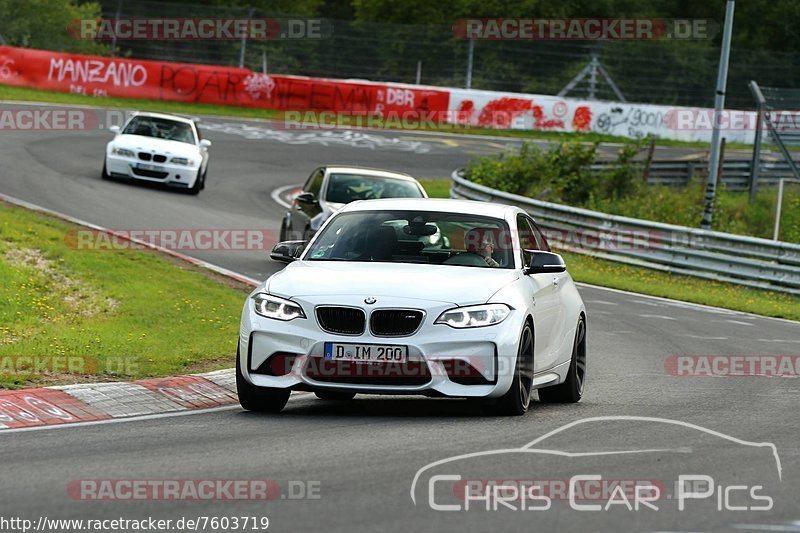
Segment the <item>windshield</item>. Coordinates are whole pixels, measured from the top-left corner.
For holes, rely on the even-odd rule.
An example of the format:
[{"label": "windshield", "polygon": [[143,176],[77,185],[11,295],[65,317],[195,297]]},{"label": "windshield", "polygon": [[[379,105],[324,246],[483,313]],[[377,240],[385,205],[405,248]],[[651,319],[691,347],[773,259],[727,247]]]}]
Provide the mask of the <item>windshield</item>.
[{"label": "windshield", "polygon": [[196,144],[193,131],[190,124],[166,119],[142,116],[138,116],[131,119],[123,131],[122,134],[159,138],[191,144]]},{"label": "windshield", "polygon": [[487,268],[514,268],[512,249],[508,227],[503,220],[462,213],[443,213],[424,211],[365,211],[339,214],[325,227],[306,254],[305,259],[311,261],[340,261],[438,264]]},{"label": "windshield", "polygon": [[356,200],[390,198],[421,198],[423,195],[416,183],[411,181],[373,176],[335,173],[330,175],[325,201],[345,204]]}]

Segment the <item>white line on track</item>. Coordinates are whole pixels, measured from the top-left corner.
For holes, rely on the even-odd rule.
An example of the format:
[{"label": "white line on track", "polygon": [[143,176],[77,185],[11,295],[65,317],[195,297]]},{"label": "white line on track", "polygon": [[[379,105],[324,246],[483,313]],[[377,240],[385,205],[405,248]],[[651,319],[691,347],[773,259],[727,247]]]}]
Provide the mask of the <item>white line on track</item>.
[{"label": "white line on track", "polygon": [[271,193],[271,198],[277,203],[282,206],[286,208],[291,208],[291,204],[287,202],[283,199],[281,195],[287,191],[293,188],[300,188],[302,185],[293,184],[274,189]]},{"label": "white line on track", "polygon": [[650,314],[640,314],[639,317],[646,318],[652,318],[664,320],[670,320],[672,321],[677,320],[676,318],[664,315]]},{"label": "white line on track", "polygon": [[608,287],[604,287],[582,282],[575,282],[580,287],[585,287],[610,292],[647,299],[658,301],[678,307],[692,308],[701,311],[727,314],[751,318],[778,321],[794,325],[800,325],[798,321],[774,317],[763,316],[741,311],[737,311],[718,307],[654,296],[618,289]]},{"label": "white line on track", "polygon": [[0,430],[0,438],[6,434],[32,431],[64,429],[120,423],[149,420],[153,420],[198,414],[212,413],[239,409],[243,409],[237,404],[205,409],[201,409],[171,412],[120,418],[69,423],[53,425],[45,425],[16,428],[12,428]]}]

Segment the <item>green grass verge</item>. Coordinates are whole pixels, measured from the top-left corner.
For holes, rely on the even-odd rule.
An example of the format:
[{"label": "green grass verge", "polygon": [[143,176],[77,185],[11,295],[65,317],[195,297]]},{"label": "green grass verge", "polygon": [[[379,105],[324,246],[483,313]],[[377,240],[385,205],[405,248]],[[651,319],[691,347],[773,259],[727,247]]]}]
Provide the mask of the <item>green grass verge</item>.
[{"label": "green grass verge", "polygon": [[[800,297],[771,291],[750,288],[738,285],[667,273],[640,267],[631,266],[570,252],[562,252],[571,275],[576,281],[640,293],[768,316],[796,320],[800,320]],[[449,198],[450,179],[424,179],[420,180],[431,198]]]},{"label": "green grass verge", "polygon": [[[76,250],[65,237],[75,226],[38,213],[0,203],[0,388],[6,388],[68,382],[132,379],[211,370],[233,366],[241,309],[249,288],[167,256],[148,250]],[[31,363],[25,357],[38,357],[46,363],[47,372],[29,371]],[[73,364],[73,373],[58,367]],[[23,372],[10,372],[24,366]]]},{"label": "green grass verge", "polygon": [[418,179],[428,194],[429,197],[434,198],[450,198],[450,189],[451,181],[448,179]]},{"label": "green grass verge", "polygon": [[[199,103],[187,103],[108,97],[99,98],[85,95],[8,86],[0,84],[0,100],[47,102],[55,104],[72,105],[86,105],[180,114],[192,114],[264,119],[282,119],[285,114],[281,111],[266,109],[216,105]],[[564,142],[583,142],[622,143],[629,139],[617,136],[592,133],[567,133],[531,130],[511,130],[443,125],[439,127],[413,127],[412,129],[433,132],[466,134]],[[667,146],[708,149],[709,143],[676,141],[665,139],[659,139],[655,142],[660,146]],[[750,145],[730,143],[727,148],[750,148]],[[404,129],[396,127],[390,122],[387,129]]]},{"label": "green grass verge", "polygon": [[561,252],[571,275],[576,281],[639,293],[718,307],[773,317],[800,320],[800,297],[772,291],[751,288],[738,285],[667,273],[639,267],[635,267],[570,252]]}]

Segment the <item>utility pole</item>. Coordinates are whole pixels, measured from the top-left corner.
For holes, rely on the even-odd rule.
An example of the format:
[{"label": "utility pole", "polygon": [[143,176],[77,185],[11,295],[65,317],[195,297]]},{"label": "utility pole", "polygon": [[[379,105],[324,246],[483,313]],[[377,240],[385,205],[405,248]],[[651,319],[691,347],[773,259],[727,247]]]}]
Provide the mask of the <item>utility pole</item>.
[{"label": "utility pole", "polygon": [[709,230],[711,227],[717,187],[717,177],[719,166],[720,145],[721,139],[720,122],[724,108],[731,40],[735,0],[727,0],[725,20],[715,99],[715,107],[713,119],[712,142],[703,216],[701,224],[701,229]]},{"label": "utility pole", "polygon": [[752,79],[748,85],[757,103],[757,108],[756,125],[753,150],[750,168],[749,197],[751,204],[755,199],[758,186],[758,182],[760,171],[760,158],[763,130],[765,126],[763,116],[766,111],[764,103],[765,101],[758,84]]},{"label": "utility pole", "polygon": [[[239,62],[239,69],[244,67],[246,47],[247,37],[247,33],[243,32],[241,43]],[[248,10],[248,19],[252,19],[252,17],[255,11],[253,7]]]},{"label": "utility pole", "polygon": [[472,84],[473,63],[474,49],[474,39],[469,39],[468,50],[468,59],[466,79],[466,89],[470,89]]},{"label": "utility pole", "polygon": [[119,26],[119,20],[121,16],[123,0],[118,0],[114,23],[113,28],[110,57],[113,58],[115,57],[116,47],[116,43],[117,39],[116,36]]}]

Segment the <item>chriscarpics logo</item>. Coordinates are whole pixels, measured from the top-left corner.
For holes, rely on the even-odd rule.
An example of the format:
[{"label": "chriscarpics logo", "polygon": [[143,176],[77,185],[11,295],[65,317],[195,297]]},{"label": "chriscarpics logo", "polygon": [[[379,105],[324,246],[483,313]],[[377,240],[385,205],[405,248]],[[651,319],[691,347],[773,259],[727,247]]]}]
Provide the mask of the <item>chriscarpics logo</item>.
[{"label": "chriscarpics logo", "polygon": [[696,519],[700,524],[715,520],[728,525],[744,514],[751,518],[754,512],[767,516],[778,504],[782,480],[782,466],[776,446],[769,442],[754,442],[687,422],[661,418],[626,416],[609,416],[579,420],[558,428],[521,446],[477,451],[435,461],[421,467],[412,480],[410,495],[414,506],[437,513],[472,513],[477,521],[501,513],[538,513],[535,519],[547,524],[556,517],[561,521],[568,512],[569,519],[597,529],[609,528],[623,520],[634,520],[638,529],[667,529],[678,514],[688,528]]}]

